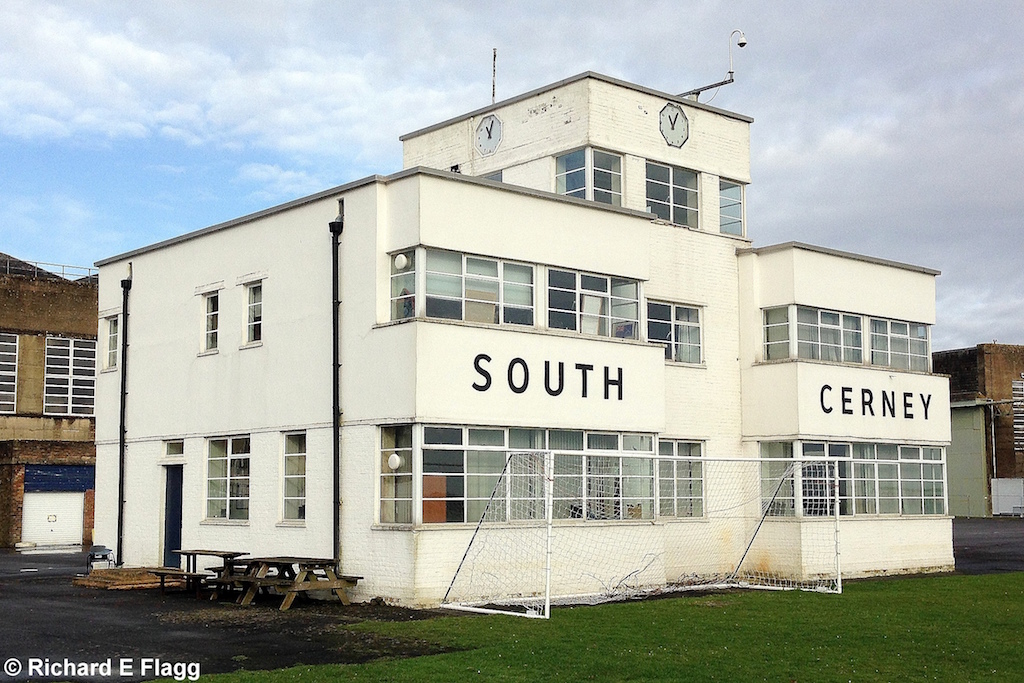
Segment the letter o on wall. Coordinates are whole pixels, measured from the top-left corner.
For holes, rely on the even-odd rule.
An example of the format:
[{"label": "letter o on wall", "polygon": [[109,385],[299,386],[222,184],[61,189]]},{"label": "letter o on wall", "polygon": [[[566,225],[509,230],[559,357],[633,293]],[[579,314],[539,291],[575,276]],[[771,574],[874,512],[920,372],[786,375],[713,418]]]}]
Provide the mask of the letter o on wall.
[{"label": "letter o on wall", "polygon": [[[509,388],[515,393],[520,394],[526,391],[529,383],[529,372],[527,364],[524,359],[516,357],[511,360],[508,367],[507,376]],[[522,383],[519,385],[516,384],[514,378],[514,369],[518,366],[522,368]]]}]

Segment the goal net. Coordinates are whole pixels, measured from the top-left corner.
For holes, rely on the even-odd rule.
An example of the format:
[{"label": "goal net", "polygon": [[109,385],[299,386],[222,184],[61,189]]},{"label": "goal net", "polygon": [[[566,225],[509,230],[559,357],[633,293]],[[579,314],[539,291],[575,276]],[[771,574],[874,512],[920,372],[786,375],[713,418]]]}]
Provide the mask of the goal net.
[{"label": "goal net", "polygon": [[671,458],[565,455],[541,451],[511,452],[442,601],[445,607],[547,618],[551,604],[589,604],[675,591],[740,587],[841,592],[838,540],[839,490],[835,460]]}]

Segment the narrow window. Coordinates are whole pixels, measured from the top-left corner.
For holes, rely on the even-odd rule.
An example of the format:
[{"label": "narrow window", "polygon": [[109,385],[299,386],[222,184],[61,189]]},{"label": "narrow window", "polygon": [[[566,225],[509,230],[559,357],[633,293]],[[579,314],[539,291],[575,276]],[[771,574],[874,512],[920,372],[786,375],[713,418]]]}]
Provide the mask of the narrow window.
[{"label": "narrow window", "polygon": [[743,236],[743,187],[736,183],[722,179],[720,179],[720,233]]},{"label": "narrow window", "polygon": [[106,354],[104,368],[109,369],[116,368],[118,363],[119,329],[119,318],[116,316],[106,318],[107,333],[106,338]]},{"label": "narrow window", "polygon": [[285,520],[306,520],[306,433],[285,434],[284,451],[284,498],[283,503]]},{"label": "narrow window", "polygon": [[789,357],[789,307],[774,308],[764,309],[763,313],[764,325],[764,360],[775,360]]},{"label": "narrow window", "polygon": [[16,405],[17,367],[18,351],[18,335],[0,332],[0,413],[16,413]]},{"label": "narrow window", "polygon": [[667,360],[696,364],[701,362],[701,344],[700,311],[695,307],[653,302],[648,302],[648,341],[662,343],[665,347],[665,356]]},{"label": "narrow window", "polygon": [[556,158],[556,170],[555,183],[556,193],[586,199],[586,155],[585,150],[581,149]]},{"label": "narrow window", "polygon": [[593,201],[618,206],[622,206],[622,181],[621,160],[620,156],[596,150],[593,150]]},{"label": "narrow window", "polygon": [[762,509],[766,509],[769,516],[795,516],[795,484],[792,442],[762,442],[760,446],[761,462],[761,481]]},{"label": "narrow window", "polygon": [[622,156],[592,149],[581,149],[556,157],[555,191],[560,194],[617,206],[622,206]]},{"label": "narrow window", "polygon": [[381,445],[380,470],[381,474],[380,507],[380,523],[405,524],[412,524],[412,425],[407,425],[381,427]]},{"label": "narrow window", "polygon": [[218,349],[219,310],[219,293],[216,292],[205,295],[205,323],[204,350],[209,351]]},{"label": "narrow window", "polygon": [[262,319],[263,315],[262,306],[262,284],[259,282],[248,285],[247,343],[252,343],[262,341]]},{"label": "narrow window", "polygon": [[703,481],[702,444],[698,442],[665,440],[659,440],[658,447],[659,458],[658,463],[659,516],[670,517],[702,517],[704,513],[703,494]]},{"label": "narrow window", "polygon": [[391,262],[391,320],[401,320],[415,316],[416,269],[415,256],[415,250],[410,250],[392,255]]}]

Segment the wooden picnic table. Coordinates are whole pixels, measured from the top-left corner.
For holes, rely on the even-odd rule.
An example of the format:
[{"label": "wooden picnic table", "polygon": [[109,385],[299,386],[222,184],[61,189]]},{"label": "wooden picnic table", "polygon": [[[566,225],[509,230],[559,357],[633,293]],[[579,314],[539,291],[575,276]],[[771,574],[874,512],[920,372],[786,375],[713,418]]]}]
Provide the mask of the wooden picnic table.
[{"label": "wooden picnic table", "polygon": [[231,560],[247,554],[247,553],[235,551],[226,551],[206,549],[178,549],[173,552],[185,557],[186,564],[185,571],[192,572],[197,572],[197,557],[202,556],[220,558],[223,566],[227,566]]},{"label": "wooden picnic table", "polygon": [[346,590],[355,586],[362,577],[354,576],[338,576],[335,571],[335,561],[331,559],[282,556],[278,557],[246,558],[247,565],[244,573],[231,576],[235,583],[249,586],[237,602],[242,605],[249,605],[262,587],[285,594],[280,609],[283,611],[289,609],[298,593],[319,590],[327,590],[332,592],[346,605],[351,604]]},{"label": "wooden picnic table", "polygon": [[[180,578],[186,579],[186,588],[190,590],[194,587],[198,596],[203,582],[211,579],[220,580],[231,572],[231,562],[247,553],[236,551],[226,551],[210,549],[175,549],[174,552],[185,558],[185,569],[180,571]],[[209,568],[213,573],[200,572],[197,567],[197,560],[199,556],[220,558],[222,566]],[[170,576],[174,573],[165,569],[161,576],[162,586],[164,576]]]}]

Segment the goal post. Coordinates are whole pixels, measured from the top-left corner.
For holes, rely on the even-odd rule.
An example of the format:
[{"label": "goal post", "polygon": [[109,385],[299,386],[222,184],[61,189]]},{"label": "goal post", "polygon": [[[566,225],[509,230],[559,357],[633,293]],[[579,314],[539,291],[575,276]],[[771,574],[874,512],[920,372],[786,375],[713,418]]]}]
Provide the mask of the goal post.
[{"label": "goal post", "polygon": [[548,618],[551,604],[588,604],[677,591],[739,587],[841,592],[838,525],[840,506],[838,461],[750,458],[654,457],[650,454],[591,455],[554,453],[550,451],[510,452],[444,596],[442,607]]}]

